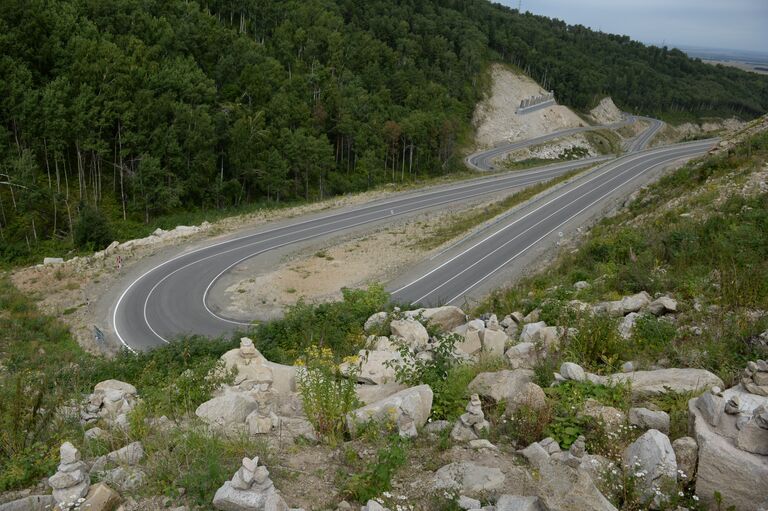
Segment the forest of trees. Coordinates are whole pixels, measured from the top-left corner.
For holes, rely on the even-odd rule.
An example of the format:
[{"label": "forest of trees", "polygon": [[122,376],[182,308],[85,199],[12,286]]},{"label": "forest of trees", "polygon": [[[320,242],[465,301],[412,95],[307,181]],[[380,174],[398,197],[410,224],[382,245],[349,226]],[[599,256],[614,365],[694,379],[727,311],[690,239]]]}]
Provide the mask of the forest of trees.
[{"label": "forest of trees", "polygon": [[130,235],[170,213],[197,210],[219,210],[264,201],[309,200],[459,169],[459,146],[470,137],[472,109],[484,90],[483,70],[491,60],[514,64],[555,91],[559,101],[583,111],[608,94],[623,108],[652,116],[670,113],[754,117],[768,110],[768,78],[690,59],[678,50],[645,46],[626,37],[604,34],[476,0],[8,0],[0,12],[0,261],[20,262],[52,249],[63,251],[76,247],[100,248],[114,237]]}]

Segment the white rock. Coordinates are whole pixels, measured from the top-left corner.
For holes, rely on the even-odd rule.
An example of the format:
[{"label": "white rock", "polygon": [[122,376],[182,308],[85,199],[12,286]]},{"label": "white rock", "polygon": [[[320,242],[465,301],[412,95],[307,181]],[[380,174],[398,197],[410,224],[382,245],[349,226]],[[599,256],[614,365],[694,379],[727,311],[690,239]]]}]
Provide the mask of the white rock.
[{"label": "white rock", "polygon": [[652,429],[646,432],[626,449],[623,456],[625,467],[635,473],[643,473],[643,477],[638,477],[638,484],[643,490],[645,497],[649,498],[654,496],[654,488],[665,488],[674,485],[677,479],[677,463],[674,451],[668,437],[659,431]]},{"label": "white rock", "polygon": [[663,394],[669,391],[680,393],[694,393],[716,386],[723,386],[722,380],[712,373],[702,369],[686,368],[682,369],[674,368],[651,371],[637,371],[630,373],[618,373],[607,377],[612,382],[631,382],[632,397],[643,398]]},{"label": "white rock", "polygon": [[561,365],[560,369],[560,373],[565,379],[570,380],[581,382],[587,380],[586,373],[582,367],[577,364],[570,362],[566,362]]},{"label": "white rock", "polygon": [[61,464],[68,464],[75,463],[81,460],[81,455],[79,451],[69,442],[64,442],[60,448],[60,460]]},{"label": "white rock", "polygon": [[651,303],[651,297],[647,292],[643,291],[639,293],[622,298],[621,303],[623,311],[625,315],[631,312],[637,312],[647,306]]},{"label": "white rock", "polygon": [[364,324],[364,332],[370,332],[374,330],[374,329],[378,329],[384,326],[388,318],[388,312],[377,312],[369,317]]},{"label": "white rock", "polygon": [[669,434],[670,422],[670,417],[666,412],[660,411],[655,411],[645,408],[631,408],[628,415],[629,423],[643,430],[655,429],[660,431],[665,434]]},{"label": "white rock", "polygon": [[257,409],[258,403],[244,392],[231,391],[203,403],[196,409],[195,414],[208,424],[222,426],[228,426],[236,424],[243,424],[250,413]]},{"label": "white rock", "polygon": [[462,509],[469,511],[469,510],[480,509],[482,506],[481,501],[462,495],[459,498],[457,502],[458,506]]},{"label": "white rock", "polygon": [[419,348],[425,346],[429,339],[429,335],[426,329],[420,322],[413,319],[404,319],[400,320],[395,320],[390,323],[390,329],[393,336],[400,338],[411,348]]},{"label": "white rock", "polygon": [[526,384],[531,383],[534,376],[534,371],[525,369],[520,369],[516,370],[504,370],[496,372],[486,372],[478,374],[468,385],[468,391],[484,397],[490,398],[497,402],[504,401],[508,402],[513,401],[515,397],[524,391]]},{"label": "white rock", "polygon": [[539,357],[534,343],[527,342],[515,345],[508,349],[505,354],[509,364],[512,369],[533,369],[537,362]]},{"label": "white rock", "polygon": [[677,301],[667,296],[663,296],[658,298],[653,301],[648,305],[647,310],[651,313],[657,316],[662,315],[666,313],[673,313],[677,311]]},{"label": "white rock", "polygon": [[64,262],[63,258],[57,257],[45,257],[43,263],[45,265],[61,264]]},{"label": "white rock", "polygon": [[535,343],[541,340],[541,330],[547,327],[545,322],[541,321],[541,322],[525,324],[522,329],[520,336],[520,342],[523,343],[529,342],[530,343]]},{"label": "white rock", "polygon": [[575,283],[574,283],[573,287],[577,290],[582,290],[590,288],[592,286],[586,281],[579,281]]},{"label": "white rock", "polygon": [[376,422],[393,422],[399,425],[403,418],[411,419],[417,428],[422,427],[430,416],[433,396],[431,388],[427,385],[420,385],[396,393],[382,400],[374,402],[347,414],[346,420],[349,431],[355,436],[358,425],[365,424],[372,420]]},{"label": "white rock", "polygon": [[623,339],[630,339],[632,336],[633,330],[637,320],[641,315],[635,312],[631,312],[623,318],[620,322],[618,326],[618,330],[620,335]]},{"label": "white rock", "polygon": [[431,325],[436,327],[443,332],[450,332],[450,331],[466,322],[466,315],[463,310],[458,307],[452,306],[443,306],[445,307],[429,308],[422,310],[422,317]]},{"label": "white rock", "polygon": [[117,464],[136,465],[143,459],[145,454],[141,442],[137,441],[129,444],[117,450],[107,454],[107,460]]},{"label": "white rock", "polygon": [[691,437],[682,437],[672,441],[672,446],[675,453],[678,469],[678,479],[682,481],[692,481],[695,474],[698,461],[698,445],[695,439]]},{"label": "white rock", "polygon": [[495,508],[496,511],[541,511],[542,508],[538,497],[532,496],[523,496],[503,495],[498,498]]},{"label": "white rock", "polygon": [[463,494],[467,494],[471,495],[483,492],[490,492],[501,488],[505,481],[505,477],[501,469],[483,466],[470,462],[456,462],[444,466],[437,470],[434,479],[434,485],[435,489],[451,489],[456,490]]},{"label": "white rock", "polygon": [[483,333],[482,343],[484,352],[496,357],[503,357],[505,346],[509,339],[506,333],[500,330],[486,329]]},{"label": "white rock", "polygon": [[464,334],[464,340],[456,344],[457,350],[471,356],[478,354],[482,349],[481,331],[470,328]]}]

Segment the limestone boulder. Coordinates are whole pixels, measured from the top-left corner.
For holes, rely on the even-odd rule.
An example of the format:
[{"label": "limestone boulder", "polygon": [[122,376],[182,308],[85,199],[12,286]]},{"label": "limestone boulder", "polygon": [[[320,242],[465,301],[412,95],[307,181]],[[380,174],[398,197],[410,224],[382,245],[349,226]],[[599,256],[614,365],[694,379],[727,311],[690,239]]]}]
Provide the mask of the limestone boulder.
[{"label": "limestone boulder", "polygon": [[423,309],[421,313],[422,318],[427,321],[429,325],[434,326],[442,332],[449,332],[455,328],[466,323],[467,317],[463,310],[455,306],[445,306],[441,307]]},{"label": "limestone boulder", "polygon": [[635,408],[631,408],[628,415],[629,423],[643,430],[655,429],[665,434],[669,434],[670,424],[670,417],[666,412],[660,411],[656,411],[640,407]]},{"label": "limestone boulder", "polygon": [[520,335],[519,341],[522,343],[534,343],[542,341],[542,335],[543,330],[547,328],[547,324],[542,321],[541,322],[529,323],[525,324],[522,329]]},{"label": "limestone boulder", "polygon": [[698,462],[698,445],[695,439],[691,437],[682,437],[672,441],[672,446],[676,457],[678,468],[678,480],[687,482],[692,481],[695,475]]},{"label": "limestone boulder", "polygon": [[195,412],[196,416],[200,418],[208,424],[225,427],[244,423],[249,414],[258,408],[258,404],[256,400],[246,393],[233,390],[228,390],[222,395],[214,398],[199,405]]},{"label": "limestone boulder", "polygon": [[722,387],[723,383],[721,379],[707,370],[691,368],[672,368],[649,371],[636,371],[628,373],[617,373],[610,376],[608,381],[619,382],[630,382],[633,398],[645,398],[662,394],[670,391],[680,393],[691,393],[700,392],[715,386]]},{"label": "limestone boulder", "polygon": [[569,380],[581,382],[587,380],[586,371],[582,367],[575,363],[571,362],[566,362],[561,365],[560,370],[561,376],[567,380]]},{"label": "limestone boulder", "polygon": [[377,312],[372,315],[368,318],[364,324],[364,331],[369,333],[380,330],[385,326],[388,319],[388,312]]},{"label": "limestone boulder", "polygon": [[633,312],[626,315],[619,323],[618,327],[619,335],[624,339],[631,339],[635,325],[637,321],[641,316],[637,313]]},{"label": "limestone boulder", "polygon": [[534,496],[524,496],[502,495],[497,501],[495,508],[496,511],[544,511],[539,498]]},{"label": "limestone boulder", "polygon": [[604,405],[593,399],[587,399],[584,404],[583,415],[594,418],[605,427],[606,431],[610,433],[616,433],[626,424],[627,418],[624,412],[614,407]]},{"label": "limestone boulder", "polygon": [[393,336],[400,339],[413,349],[417,349],[425,346],[429,340],[429,335],[425,327],[418,321],[414,319],[407,319],[395,320],[390,323],[390,329]]},{"label": "limestone boulder", "polygon": [[474,328],[467,328],[463,335],[463,340],[461,340],[456,345],[456,350],[467,355],[472,356],[479,354],[483,348],[482,338],[481,336],[483,332]]},{"label": "limestone boulder", "polygon": [[114,511],[120,504],[122,500],[119,494],[114,490],[104,483],[99,483],[92,486],[85,498],[85,501],[80,505],[80,509],[91,511]]},{"label": "limestone boulder", "polygon": [[358,354],[358,360],[355,362],[346,362],[340,365],[340,371],[345,374],[349,372],[354,367],[357,371],[357,382],[377,385],[395,382],[395,369],[392,364],[397,364],[403,360],[399,352],[395,350],[361,350]]},{"label": "limestone boulder", "polygon": [[49,511],[54,507],[55,501],[51,495],[32,495],[23,498],[0,504],[0,511]]},{"label": "limestone boulder", "polygon": [[429,385],[421,385],[403,390],[381,400],[372,403],[349,413],[346,418],[347,426],[351,434],[355,435],[359,426],[372,421],[383,424],[396,424],[401,434],[410,431],[412,427],[419,428],[423,427],[431,413],[433,393]]},{"label": "limestone boulder", "polygon": [[756,496],[768,496],[768,457],[740,450],[733,439],[718,434],[716,428],[709,424],[696,405],[697,399],[691,399],[689,403],[690,430],[698,445],[698,462],[696,474],[696,493],[705,508],[715,508],[714,493],[719,492],[722,497],[722,509],[731,506],[747,510],[756,509]]},{"label": "limestone boulder", "polygon": [[498,330],[487,329],[483,332],[482,345],[482,351],[490,355],[491,356],[500,357],[504,356],[505,347],[509,339],[507,335],[504,331]]},{"label": "limestone boulder", "polygon": [[471,496],[485,494],[496,491],[502,487],[505,481],[505,475],[500,469],[476,464],[472,462],[455,462],[442,467],[435,473],[433,485],[436,490],[456,490],[462,494]]},{"label": "limestone boulder", "polygon": [[623,456],[623,461],[626,468],[636,474],[643,474],[637,477],[638,484],[642,489],[646,499],[654,499],[656,495],[655,490],[659,490],[673,487],[677,480],[677,462],[674,450],[668,437],[658,430],[650,429],[641,436],[626,449]]},{"label": "limestone boulder", "polygon": [[662,296],[657,298],[650,303],[647,308],[648,312],[657,316],[669,313],[673,313],[677,312],[678,306],[677,301],[667,296]]},{"label": "limestone boulder", "polygon": [[468,390],[483,397],[489,398],[497,402],[504,401],[509,402],[513,401],[515,397],[523,392],[527,384],[532,382],[534,375],[533,370],[523,369],[515,370],[504,370],[496,372],[485,372],[477,375],[468,386]]},{"label": "limestone boulder", "polygon": [[132,465],[136,465],[144,458],[145,454],[141,442],[135,441],[117,450],[113,451],[106,455],[107,461],[117,464]]},{"label": "limestone boulder", "polygon": [[528,342],[517,344],[509,348],[504,355],[512,369],[533,369],[539,359],[539,354],[534,343]]}]

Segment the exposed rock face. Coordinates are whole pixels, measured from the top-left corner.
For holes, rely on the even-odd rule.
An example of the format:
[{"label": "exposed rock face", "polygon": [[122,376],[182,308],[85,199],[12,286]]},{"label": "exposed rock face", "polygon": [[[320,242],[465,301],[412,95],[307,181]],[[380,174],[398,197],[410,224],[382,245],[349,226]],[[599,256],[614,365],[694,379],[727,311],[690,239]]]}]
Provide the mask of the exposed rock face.
[{"label": "exposed rock face", "polygon": [[2,504],[0,504],[0,511],[48,511],[54,507],[55,501],[51,495],[33,495]]},{"label": "exposed rock face", "polygon": [[396,424],[401,435],[410,436],[415,432],[415,428],[420,428],[425,424],[431,412],[433,394],[431,389],[427,384],[405,389],[392,395],[353,411],[348,414],[346,420],[349,431],[354,435],[359,425],[373,421],[381,423],[392,423]]},{"label": "exposed rock face", "polygon": [[638,483],[643,490],[646,499],[654,499],[656,490],[662,490],[673,486],[677,479],[677,465],[676,456],[668,437],[658,430],[650,429],[627,448],[624,453],[624,463],[628,470],[641,475],[637,477]]},{"label": "exposed rock face", "polygon": [[505,476],[500,469],[487,467],[470,462],[456,462],[444,466],[435,473],[434,484],[435,489],[447,489],[456,490],[463,494],[472,495],[498,490],[504,483]]},{"label": "exposed rock face", "polygon": [[138,403],[136,388],[132,385],[118,380],[106,380],[95,385],[94,392],[90,395],[84,408],[81,413],[81,417],[86,423],[101,419],[111,426],[128,427],[127,415]]},{"label": "exposed rock face", "polygon": [[288,507],[282,498],[269,477],[269,473],[266,467],[258,464],[260,458],[256,457],[252,459],[243,458],[241,466],[230,481],[225,482],[223,486],[217,490],[213,500],[213,506],[217,509],[224,511],[287,511]]},{"label": "exposed rock face", "polygon": [[489,429],[490,425],[485,419],[481,401],[477,394],[473,394],[466,408],[466,413],[462,414],[456,423],[451,433],[451,437],[456,441],[461,442],[476,440],[483,430]]},{"label": "exposed rock face", "polygon": [[88,492],[90,484],[90,479],[87,465],[81,459],[80,453],[70,442],[65,442],[60,449],[60,462],[57,472],[47,480],[53,491],[53,498],[60,507],[64,508],[85,496]]},{"label": "exposed rock face", "polygon": [[642,398],[653,396],[665,393],[669,390],[680,393],[689,393],[696,392],[716,386],[723,387],[723,381],[711,372],[701,369],[687,368],[683,369],[673,368],[650,371],[637,371],[629,373],[619,373],[609,376],[608,380],[616,382],[630,382],[633,397]]}]

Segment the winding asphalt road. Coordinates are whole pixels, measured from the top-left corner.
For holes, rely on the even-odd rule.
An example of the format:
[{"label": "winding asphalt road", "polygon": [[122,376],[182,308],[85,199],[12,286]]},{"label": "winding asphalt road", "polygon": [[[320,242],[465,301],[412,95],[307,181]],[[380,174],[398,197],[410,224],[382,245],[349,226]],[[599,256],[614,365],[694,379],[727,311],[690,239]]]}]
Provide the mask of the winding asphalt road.
[{"label": "winding asphalt road", "polygon": [[[370,224],[381,223],[419,211],[450,206],[472,198],[520,188],[551,179],[573,170],[606,161],[609,157],[597,158],[556,164],[521,172],[505,173],[400,195],[396,198],[375,201],[359,206],[265,226],[246,235],[206,245],[165,260],[128,282],[111,310],[111,333],[126,347],[135,351],[151,349],[180,334],[190,333],[212,336],[230,332],[249,323],[223,316],[210,304],[209,293],[214,284],[229,271],[245,261],[264,253],[315,239],[337,235]],[[679,159],[703,154],[713,142],[700,141],[641,152],[620,158],[589,172],[555,193],[545,206],[518,217],[470,249],[434,267],[422,270],[424,274],[395,290],[395,298],[431,304],[462,299],[474,282],[483,282],[511,257],[535,243],[537,239],[571,217],[580,209],[596,206],[611,189],[631,182],[646,171]],[[530,145],[542,142],[533,139]]]}]

